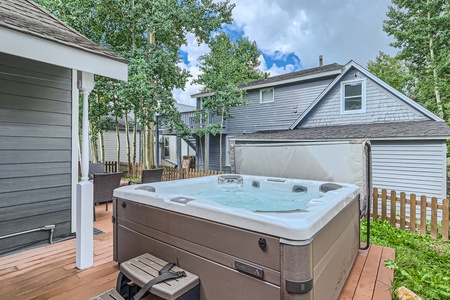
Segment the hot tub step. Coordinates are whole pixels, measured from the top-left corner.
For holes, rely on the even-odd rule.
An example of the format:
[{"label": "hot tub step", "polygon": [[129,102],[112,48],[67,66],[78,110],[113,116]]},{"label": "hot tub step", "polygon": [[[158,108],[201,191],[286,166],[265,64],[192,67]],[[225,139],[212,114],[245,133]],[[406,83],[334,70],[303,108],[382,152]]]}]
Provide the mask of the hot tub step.
[{"label": "hot tub step", "polygon": [[[159,283],[155,284],[149,289],[150,294],[160,297],[160,299],[181,300],[189,300],[200,299],[199,278],[195,275],[180,268],[172,265],[161,259],[147,253],[124,262],[120,266],[120,271],[117,283],[117,290],[121,295],[125,295],[130,298],[150,281],[157,281],[164,276],[172,276],[175,278]],[[132,282],[140,288],[135,289],[136,286],[130,285],[129,282]]]}]

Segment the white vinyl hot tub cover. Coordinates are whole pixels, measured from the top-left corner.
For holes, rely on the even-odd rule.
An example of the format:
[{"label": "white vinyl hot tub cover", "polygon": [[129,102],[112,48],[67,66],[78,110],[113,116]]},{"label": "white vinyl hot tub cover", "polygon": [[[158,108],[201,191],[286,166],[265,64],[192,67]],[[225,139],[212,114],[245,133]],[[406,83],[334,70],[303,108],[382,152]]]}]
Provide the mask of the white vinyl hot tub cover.
[{"label": "white vinyl hot tub cover", "polygon": [[361,210],[366,202],[366,196],[370,190],[371,186],[368,161],[370,165],[370,151],[368,154],[366,144],[370,145],[369,141],[359,141],[317,142],[268,143],[248,144],[235,144],[231,146],[230,160],[233,173],[241,174],[267,176],[336,182],[356,184],[362,188],[362,192],[361,199],[364,199],[361,204]]}]

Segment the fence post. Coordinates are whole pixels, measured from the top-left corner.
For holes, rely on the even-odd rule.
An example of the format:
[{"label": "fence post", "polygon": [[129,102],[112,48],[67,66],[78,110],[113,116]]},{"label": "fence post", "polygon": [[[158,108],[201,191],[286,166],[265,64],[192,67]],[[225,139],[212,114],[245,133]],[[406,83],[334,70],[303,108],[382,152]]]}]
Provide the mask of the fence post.
[{"label": "fence post", "polygon": [[388,190],[384,189],[382,191],[382,215],[381,217],[383,221],[387,220],[386,213],[387,215],[387,191]]},{"label": "fence post", "polygon": [[449,238],[449,201],[448,199],[444,199],[442,205],[442,239],[444,240],[448,240]]},{"label": "fence post", "polygon": [[[373,199],[372,204],[373,202],[373,208],[372,217],[375,222],[378,218],[378,190],[377,188],[373,188]],[[369,215],[368,217],[370,217]]]},{"label": "fence post", "polygon": [[396,227],[396,202],[397,200],[396,195],[396,191],[391,190],[390,197],[391,202],[390,222],[393,227]]},{"label": "fence post", "polygon": [[415,194],[411,194],[410,197],[410,232],[416,232],[416,196]]},{"label": "fence post", "polygon": [[400,229],[405,230],[405,226],[406,210],[406,196],[405,192],[401,192],[400,195]]},{"label": "fence post", "polygon": [[437,199],[436,197],[432,197],[431,208],[431,237],[432,239],[436,239],[437,237],[437,230],[438,232],[437,225]]},{"label": "fence post", "polygon": [[420,210],[421,208],[420,215],[420,234],[423,236],[427,235],[426,234],[427,227],[426,224],[426,196],[422,195],[421,197]]}]

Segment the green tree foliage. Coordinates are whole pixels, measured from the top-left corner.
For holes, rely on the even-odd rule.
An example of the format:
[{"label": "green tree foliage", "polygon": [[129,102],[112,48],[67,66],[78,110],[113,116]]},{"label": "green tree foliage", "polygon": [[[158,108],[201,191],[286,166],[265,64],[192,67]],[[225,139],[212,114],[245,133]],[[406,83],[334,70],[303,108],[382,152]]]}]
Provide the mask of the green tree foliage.
[{"label": "green tree foliage", "polygon": [[450,59],[449,45],[450,37],[450,4],[448,0],[429,0],[425,1],[405,0],[392,0],[392,4],[389,8],[387,15],[388,19],[384,21],[383,30],[396,39],[391,45],[400,49],[397,58],[405,62],[415,79],[415,92],[420,103],[440,116],[447,120],[449,115],[450,89],[449,63]]},{"label": "green tree foliage", "polygon": [[[234,6],[228,1],[195,0],[37,0],[48,10],[93,41],[129,60],[129,82],[117,82],[106,78],[99,92],[101,100],[111,106],[112,114],[119,117],[133,110],[142,129],[151,127],[156,114],[163,116],[173,129],[183,127],[179,120],[172,93],[175,88],[184,88],[190,74],[179,66],[181,59],[179,52],[181,46],[187,43],[186,33],[194,33],[198,42],[208,42],[211,34],[221,28],[222,24],[231,22],[231,13]],[[101,112],[103,110],[93,110],[92,113]],[[94,116],[90,119],[98,119],[99,116]],[[147,148],[153,147],[149,144]]]},{"label": "green tree foliage", "polygon": [[380,51],[377,56],[375,61],[369,61],[367,65],[368,70],[373,74],[384,81],[397,90],[405,94],[412,99],[417,100],[417,97],[414,93],[414,78],[406,65],[404,61],[395,56],[390,56],[390,55]]},{"label": "green tree foliage", "polygon": [[220,171],[222,171],[222,132],[224,121],[232,117],[230,108],[247,104],[243,99],[244,91],[238,87],[239,84],[244,84],[250,81],[262,78],[263,74],[258,68],[260,63],[258,59],[260,55],[256,42],[252,42],[247,39],[239,38],[234,42],[228,34],[222,32],[211,38],[210,45],[210,52],[204,55],[199,58],[199,67],[202,73],[195,82],[204,85],[203,91],[211,93],[211,95],[203,100],[202,105],[206,112],[212,114],[214,120],[214,116],[219,116],[220,120],[207,125],[209,126],[196,134],[201,137],[207,133],[220,134]]}]

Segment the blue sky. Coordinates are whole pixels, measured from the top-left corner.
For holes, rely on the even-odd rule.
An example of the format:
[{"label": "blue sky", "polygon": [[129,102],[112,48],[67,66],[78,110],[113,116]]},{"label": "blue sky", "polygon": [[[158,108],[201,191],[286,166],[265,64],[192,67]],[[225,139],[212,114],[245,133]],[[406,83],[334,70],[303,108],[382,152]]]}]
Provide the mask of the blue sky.
[{"label": "blue sky", "polygon": [[[345,64],[351,59],[366,67],[368,60],[374,60],[379,51],[393,55],[398,51],[387,45],[393,40],[382,31],[382,22],[385,18],[390,0],[369,1],[364,0],[230,0],[237,5],[233,11],[233,24],[225,26],[225,31],[237,38],[241,36],[256,42],[262,54],[260,58],[262,71],[267,72],[272,76],[318,66],[320,54],[324,56],[324,64],[336,63]],[[194,78],[200,73],[197,64],[198,57],[208,51],[208,47],[203,44],[198,46],[193,35],[188,34],[188,44],[181,49],[181,53],[183,60],[181,66],[189,70]],[[184,91],[180,90],[174,90],[174,97],[180,103],[193,105],[190,95],[198,92],[201,86],[189,84]]]}]

